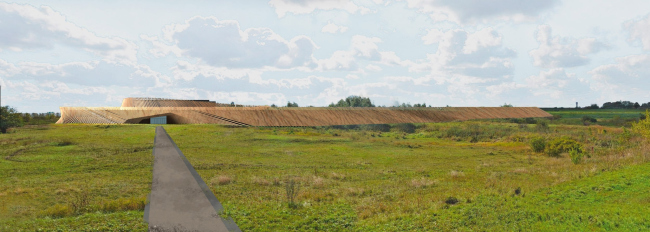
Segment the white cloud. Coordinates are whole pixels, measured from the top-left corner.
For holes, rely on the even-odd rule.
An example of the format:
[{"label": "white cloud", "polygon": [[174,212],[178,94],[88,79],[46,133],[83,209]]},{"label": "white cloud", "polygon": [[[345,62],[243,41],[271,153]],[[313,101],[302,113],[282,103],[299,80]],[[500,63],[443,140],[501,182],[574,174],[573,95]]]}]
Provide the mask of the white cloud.
[{"label": "white cloud", "polygon": [[347,31],[348,29],[348,27],[343,26],[339,26],[333,23],[329,23],[323,27],[321,31],[323,32],[335,34],[338,33],[343,33]]},{"label": "white cloud", "polygon": [[352,74],[348,74],[347,76],[346,74],[346,79],[358,79],[361,78],[357,75]]},{"label": "white cloud", "polygon": [[542,71],[539,75],[535,76],[531,76],[527,79],[528,87],[538,89],[559,88],[563,88],[567,86],[569,80],[573,75],[568,74],[561,68],[557,68],[546,71]]},{"label": "white cloud", "polygon": [[171,53],[178,57],[182,56],[182,50],[176,46],[172,45],[170,45],[161,40],[157,37],[153,36],[141,35],[140,38],[146,41],[148,41],[152,44],[152,48],[148,50],[153,55],[158,58],[167,56],[167,55]]},{"label": "white cloud", "polygon": [[643,18],[635,21],[636,20],[629,21],[624,24],[624,27],[629,31],[630,35],[629,42],[635,42],[639,41],[644,49],[645,50],[650,50],[650,14]]},{"label": "white cloud", "polygon": [[[213,66],[235,68],[254,68],[273,67],[282,68],[305,67],[316,67],[312,56],[313,50],[317,48],[311,39],[305,36],[298,36],[288,41],[268,28],[251,28],[241,31],[238,22],[233,20],[218,20],[213,17],[193,17],[184,24],[167,26],[165,30],[165,37],[174,45],[164,45],[156,44],[156,40],[149,37],[148,40],[154,42],[154,54],[163,55],[181,50],[184,55],[200,59]],[[178,48],[171,48],[167,46],[175,46]]]},{"label": "white cloud", "polygon": [[354,53],[350,51],[335,51],[330,58],[318,60],[318,65],[319,63],[318,69],[323,71],[332,70],[337,70],[354,71],[358,70],[358,65],[355,58]]},{"label": "white cloud", "polygon": [[515,0],[495,0],[491,1],[479,0],[407,0],[409,7],[418,9],[422,12],[430,14],[431,18],[437,21],[441,21],[445,20],[460,23],[483,22],[490,20],[511,20],[518,21],[534,19],[542,12],[551,8],[559,2],[558,0],[531,0],[527,1]]},{"label": "white cloud", "polygon": [[369,71],[372,71],[377,72],[382,70],[382,68],[376,65],[375,65],[370,64],[366,66],[365,69]]},{"label": "white cloud", "polygon": [[287,13],[300,14],[308,14],[313,12],[316,10],[343,10],[352,13],[361,12],[359,13],[364,14],[370,13],[369,9],[355,4],[350,0],[270,0],[268,4],[275,8],[275,11],[280,18],[284,17]]},{"label": "white cloud", "polygon": [[598,90],[609,90],[613,96],[617,91],[617,94],[626,96],[634,93],[639,94],[634,98],[638,98],[639,96],[650,97],[650,92],[647,91],[647,87],[650,86],[650,55],[644,55],[634,55],[618,58],[616,64],[601,65],[589,72],[595,81],[600,84],[595,88]]},{"label": "white cloud", "polygon": [[[407,62],[401,60],[394,52],[384,51],[380,51],[378,44],[383,41],[377,37],[368,37],[360,35],[354,35],[351,41],[349,50],[343,50],[335,51],[330,58],[322,59],[318,60],[319,68],[320,71],[329,70],[360,71],[357,59],[368,60],[376,64],[389,65],[406,65]],[[374,68],[375,64],[370,68]]]},{"label": "white cloud", "polygon": [[32,80],[41,82],[54,81],[90,86],[112,86],[151,87],[160,86],[164,83],[168,83],[170,79],[166,76],[154,71],[146,65],[137,65],[114,63],[105,61],[73,62],[61,64],[55,64],[31,62],[21,62],[16,64],[10,63],[0,59],[0,74],[6,78],[12,80]]},{"label": "white cloud", "polygon": [[9,4],[0,2],[0,31],[2,31],[2,36],[0,36],[0,49],[7,48],[15,51],[19,51],[27,49],[46,48],[51,48],[56,44],[63,44],[69,46],[86,50],[103,57],[111,61],[124,62],[136,62],[136,45],[123,39],[115,37],[110,38],[100,37],[91,32],[72,23],[66,20],[65,16],[46,6],[42,6],[38,8],[29,5]]},{"label": "white cloud", "polygon": [[609,47],[593,38],[585,38],[581,39],[554,37],[552,35],[550,26],[546,25],[539,26],[536,34],[539,47],[529,52],[530,56],[533,58],[535,66],[547,68],[562,67],[574,67],[588,64],[589,59],[586,55],[596,53]]},{"label": "white cloud", "polygon": [[539,75],[535,75],[531,76],[526,79],[528,89],[532,92],[534,96],[541,96],[556,100],[560,99],[566,101],[566,100],[575,99],[576,96],[584,96],[589,92],[591,84],[587,80],[579,78],[573,73],[568,73],[562,68],[556,68],[546,71],[541,71]]},{"label": "white cloud", "polygon": [[318,60],[320,70],[338,70],[357,71],[359,67],[357,63],[356,57],[371,58],[376,59],[380,56],[377,43],[382,41],[378,38],[374,37],[372,38],[359,35],[354,35],[351,41],[350,49],[348,50],[334,51],[330,58]]},{"label": "white cloud", "polygon": [[[435,29],[428,30],[428,34],[422,37],[424,44],[438,44],[438,48],[435,54],[427,54],[427,61],[423,62],[410,62],[410,71],[431,71],[437,81],[442,83],[447,78],[456,75],[471,77],[492,78],[502,78],[511,74],[513,66],[509,59],[516,55],[514,50],[502,47],[501,36],[491,28],[486,28],[479,31],[472,33],[459,29],[444,31],[445,32]],[[464,78],[467,80],[474,80],[474,82],[482,82],[477,79],[469,78]]]}]

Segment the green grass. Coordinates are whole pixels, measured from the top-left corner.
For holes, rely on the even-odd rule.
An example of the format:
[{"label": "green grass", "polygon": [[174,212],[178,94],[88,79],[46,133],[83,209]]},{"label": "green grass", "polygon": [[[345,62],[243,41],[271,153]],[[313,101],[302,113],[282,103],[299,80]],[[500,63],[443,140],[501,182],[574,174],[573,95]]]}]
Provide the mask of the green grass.
[{"label": "green grass", "polygon": [[594,118],[601,119],[612,119],[617,116],[621,118],[634,118],[638,119],[645,110],[629,109],[545,109],[545,111],[553,115],[559,115],[563,118],[567,118],[578,119],[584,116],[590,116]]},{"label": "green grass", "polygon": [[[647,143],[637,136],[624,136],[621,128],[551,124],[549,130],[539,130],[533,125],[522,126],[512,123],[480,121],[417,125],[416,132],[409,134],[395,130],[388,132],[326,128],[237,128],[214,125],[165,125],[166,130],[224,206],[224,216],[231,216],[243,231],[340,230],[366,231],[481,230],[647,230],[650,210],[647,194],[650,155]],[[99,230],[145,231],[147,225],[142,219],[142,203],[150,191],[154,127],[150,125],[97,126],[93,125],[50,125],[17,129],[15,133],[0,135],[0,231],[29,230]],[[568,136],[583,144],[590,156],[578,165],[573,164],[567,154],[554,158],[531,151],[527,143],[532,137],[549,138]],[[287,202],[285,184],[290,178],[300,183],[297,199],[291,208]],[[460,202],[451,206],[444,202],[451,196]]]}]

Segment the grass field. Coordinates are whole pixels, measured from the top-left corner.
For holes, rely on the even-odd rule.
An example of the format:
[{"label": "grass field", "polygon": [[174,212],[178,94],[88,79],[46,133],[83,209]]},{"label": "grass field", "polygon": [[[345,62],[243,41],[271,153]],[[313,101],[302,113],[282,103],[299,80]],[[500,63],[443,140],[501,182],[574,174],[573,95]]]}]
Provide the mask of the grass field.
[{"label": "grass field", "polygon": [[547,112],[553,115],[559,115],[563,118],[581,118],[584,116],[590,116],[599,119],[612,119],[617,116],[621,118],[639,118],[646,110],[628,109],[570,109],[543,109]]},{"label": "grass field", "polygon": [[[501,122],[475,121],[417,125],[414,132],[395,125],[388,133],[364,129],[304,128],[237,128],[214,125],[165,125],[166,130],[225,207],[224,216],[231,216],[243,231],[297,231],[312,230],[393,231],[458,230],[463,231],[562,230],[602,230],[641,231],[650,229],[650,148],[647,142],[619,127],[564,125],[551,123],[549,127]],[[154,125],[101,126],[97,125],[48,125],[17,129],[15,133],[0,135],[0,231],[37,230],[146,231],[146,223],[142,220],[144,204],[151,185],[152,155]],[[588,156],[575,165],[566,153],[557,158],[532,151],[528,143],[534,137],[556,138],[571,137],[582,144]],[[298,183],[298,194],[293,204],[289,204],[286,191],[289,181]]]},{"label": "grass field", "polygon": [[641,116],[646,112],[642,109],[572,109],[568,108],[564,109],[554,109],[544,108],[545,111],[559,118],[560,119],[553,120],[560,124],[564,124],[583,125],[584,123],[581,119],[586,116],[597,119],[597,122],[589,122],[589,124],[594,124],[606,126],[620,127],[624,126],[629,127],[634,122],[638,121]]}]

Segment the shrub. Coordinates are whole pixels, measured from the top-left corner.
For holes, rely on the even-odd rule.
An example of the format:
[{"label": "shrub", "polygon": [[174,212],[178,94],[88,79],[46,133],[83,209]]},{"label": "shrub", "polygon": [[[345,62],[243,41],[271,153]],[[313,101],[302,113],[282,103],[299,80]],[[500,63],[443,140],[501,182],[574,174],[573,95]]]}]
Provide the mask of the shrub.
[{"label": "shrub", "polygon": [[400,123],[402,124],[397,124],[396,127],[399,130],[406,133],[414,133],[416,129],[416,126],[412,123]]},{"label": "shrub", "polygon": [[389,132],[391,128],[390,125],[386,124],[370,124],[366,125],[362,125],[361,128],[364,130],[374,131],[385,132]]},{"label": "shrub", "polygon": [[57,204],[51,207],[50,207],[43,212],[44,215],[49,216],[55,218],[60,218],[68,216],[72,214],[74,212],[68,207],[70,206],[66,205]]},{"label": "shrub", "polygon": [[451,205],[456,204],[460,201],[457,198],[453,197],[448,197],[445,201],[445,203]]},{"label": "shrub", "polygon": [[285,183],[286,197],[288,202],[288,206],[291,208],[297,208],[296,199],[298,195],[300,188],[300,184],[296,178],[288,177]]},{"label": "shrub", "polygon": [[581,120],[583,122],[589,122],[593,123],[597,122],[597,119],[590,116],[586,116],[586,115],[582,117]]},{"label": "shrub", "polygon": [[583,153],[577,149],[572,149],[569,151],[569,155],[571,159],[572,163],[577,164],[579,164],[581,161],[583,157]]},{"label": "shrub", "polygon": [[529,143],[530,143],[531,149],[535,152],[543,152],[545,148],[547,143],[545,138],[541,137],[534,137],[536,138],[532,138]]},{"label": "shrub", "polygon": [[549,130],[548,122],[541,120],[539,120],[536,125],[536,130],[539,132],[548,132]]},{"label": "shrub", "polygon": [[566,137],[559,137],[561,138],[556,138],[552,140],[546,144],[545,150],[548,155],[552,157],[556,157],[560,156],[560,154],[571,151],[571,150],[575,150],[578,152],[582,153],[583,150],[581,144],[580,144],[576,141],[573,139]]},{"label": "shrub", "polygon": [[639,122],[633,123],[632,128],[633,131],[637,133],[642,135],[647,138],[650,138],[650,111],[646,110],[645,117],[643,120],[639,120]]},{"label": "shrub", "polygon": [[144,210],[147,201],[145,197],[138,198],[121,198],[114,200],[103,201],[101,207],[100,205],[100,210],[106,212],[128,211],[131,210]]},{"label": "shrub", "polygon": [[470,142],[474,143],[479,141],[479,137],[481,134],[481,129],[479,125],[477,124],[467,124],[466,127],[467,133],[470,137]]}]

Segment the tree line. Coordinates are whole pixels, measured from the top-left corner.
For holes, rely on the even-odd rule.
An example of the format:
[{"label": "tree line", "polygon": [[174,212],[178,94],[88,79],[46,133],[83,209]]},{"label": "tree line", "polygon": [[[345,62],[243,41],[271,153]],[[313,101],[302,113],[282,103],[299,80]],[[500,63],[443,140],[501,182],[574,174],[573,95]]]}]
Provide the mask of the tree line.
[{"label": "tree line", "polygon": [[650,102],[646,103],[639,104],[638,102],[624,101],[618,101],[614,102],[606,102],[601,106],[599,108],[598,104],[592,104],[589,106],[582,107],[585,109],[649,109],[650,107]]},{"label": "tree line", "polygon": [[55,123],[60,117],[60,114],[51,112],[49,113],[22,113],[18,112],[15,108],[7,106],[2,106],[0,109],[0,133],[6,133],[9,128],[21,127],[25,125],[38,125]]}]

